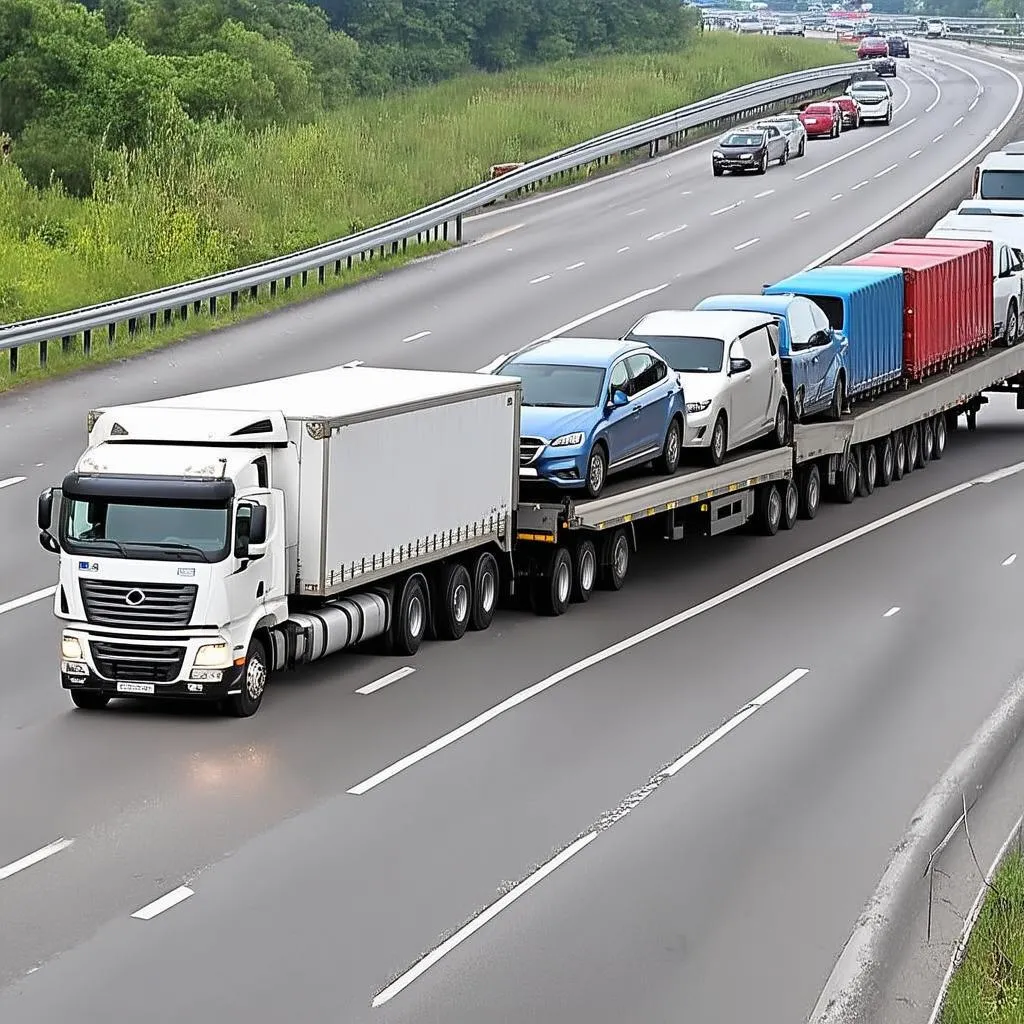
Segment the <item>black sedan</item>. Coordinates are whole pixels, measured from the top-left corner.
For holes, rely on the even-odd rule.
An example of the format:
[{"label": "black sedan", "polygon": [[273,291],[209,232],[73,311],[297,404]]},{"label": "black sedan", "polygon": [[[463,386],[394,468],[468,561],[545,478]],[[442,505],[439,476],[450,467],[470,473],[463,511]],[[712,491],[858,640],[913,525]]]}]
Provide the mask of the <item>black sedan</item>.
[{"label": "black sedan", "polygon": [[760,174],[766,173],[769,162],[777,160],[781,167],[788,161],[789,139],[773,126],[750,129],[738,129],[725,135],[719,142],[712,154],[713,176],[721,176],[726,170],[755,171]]},{"label": "black sedan", "polygon": [[899,35],[892,35],[887,38],[889,54],[892,57],[899,57],[910,58],[910,51],[909,42],[905,36]]},{"label": "black sedan", "polygon": [[897,65],[895,59],[891,56],[877,59],[872,62],[872,67],[880,77],[897,77]]}]

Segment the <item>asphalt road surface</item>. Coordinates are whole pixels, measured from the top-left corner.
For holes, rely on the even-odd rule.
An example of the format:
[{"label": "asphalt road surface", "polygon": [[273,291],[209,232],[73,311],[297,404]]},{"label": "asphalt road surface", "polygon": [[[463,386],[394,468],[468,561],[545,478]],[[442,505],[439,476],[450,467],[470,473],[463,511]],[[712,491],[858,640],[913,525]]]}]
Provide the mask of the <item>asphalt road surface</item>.
[{"label": "asphalt road surface", "polygon": [[403,1022],[746,1020],[790,1022],[806,1015],[914,807],[1019,670],[1021,475],[979,479],[1021,459],[1021,429],[1012,403],[992,402],[973,434],[955,433],[943,460],[852,506],[826,506],[818,518],[772,540],[739,535],[642,550],[622,594],[602,594],[556,621],[504,612],[488,632],[422,649],[410,675],[367,694],[354,693],[405,662],[343,654],[279,682],[251,721],[120,701],[101,714],[74,712],[56,680],[56,627],[46,598],[18,602],[52,585],[55,564],[35,543],[34,495],[69,469],[82,448],[87,409],[357,360],[380,365],[470,369],[560,326],[579,334],[620,333],[648,309],[688,305],[715,291],[754,289],[815,259],[929,184],[1004,121],[1020,94],[1014,74],[959,52],[901,62],[895,122],[809,145],[808,155],[762,177],[712,179],[708,145],[469,222],[472,245],[327,298],[137,360],[29,390],[0,400],[0,510],[7,542],[0,556],[0,647],[5,659],[0,727],[0,1018],[4,1024],[205,1020]]}]

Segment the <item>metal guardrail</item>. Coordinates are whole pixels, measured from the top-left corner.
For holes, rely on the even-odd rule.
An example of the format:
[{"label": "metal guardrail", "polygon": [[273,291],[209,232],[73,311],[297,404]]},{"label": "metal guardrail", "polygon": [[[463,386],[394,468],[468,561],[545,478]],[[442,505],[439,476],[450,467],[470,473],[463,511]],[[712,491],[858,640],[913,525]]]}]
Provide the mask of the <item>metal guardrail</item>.
[{"label": "metal guardrail", "polygon": [[489,204],[575,170],[647,146],[653,157],[664,143],[679,142],[693,129],[718,127],[764,113],[783,104],[797,102],[848,82],[852,64],[840,64],[792,73],[754,83],[611,132],[525,164],[495,180],[482,183],[402,217],[345,238],[234,270],[157,290],[66,312],[0,326],[0,351],[8,351],[11,374],[17,373],[19,348],[38,344],[40,365],[46,365],[48,344],[60,340],[63,352],[72,352],[75,339],[81,334],[84,354],[92,352],[93,332],[106,328],[109,343],[114,343],[118,325],[126,324],[130,335],[136,334],[148,320],[149,330],[156,330],[161,319],[165,325],[207,308],[216,316],[218,300],[227,296],[234,310],[243,294],[258,300],[260,288],[266,286],[273,297],[280,281],[287,291],[296,277],[304,284],[313,271],[322,284],[330,268],[335,276],[379,252],[381,260],[405,250],[413,238],[419,243],[440,240],[461,241],[463,217]]},{"label": "metal guardrail", "polygon": [[943,38],[947,41],[955,41],[1000,48],[1015,50],[1024,50],[1024,36],[1016,35],[995,35],[956,33],[950,32]]}]

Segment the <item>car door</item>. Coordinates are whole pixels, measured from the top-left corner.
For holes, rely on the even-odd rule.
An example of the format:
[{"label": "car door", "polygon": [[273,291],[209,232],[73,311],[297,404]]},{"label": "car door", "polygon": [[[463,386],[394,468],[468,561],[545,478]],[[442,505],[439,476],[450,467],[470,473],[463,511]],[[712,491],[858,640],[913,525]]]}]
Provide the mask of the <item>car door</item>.
[{"label": "car door", "polygon": [[670,372],[666,363],[656,355],[645,354],[626,358],[632,379],[635,370],[637,377],[637,391],[633,401],[642,401],[640,450],[661,449],[667,428],[668,405],[676,388],[669,383]]},{"label": "car door", "polygon": [[995,244],[995,261],[993,287],[993,314],[994,322],[1005,324],[1009,300],[1015,289],[1016,282],[1011,275],[1009,250],[1008,246],[1001,244]]},{"label": "car door", "polygon": [[637,353],[627,357],[626,365],[629,376],[627,391],[631,401],[629,407],[633,421],[632,435],[634,446],[629,455],[633,456],[648,450],[657,444],[658,424],[660,404],[656,393],[655,368],[652,356],[648,353]]},{"label": "car door", "polygon": [[785,321],[787,352],[784,358],[789,377],[791,406],[795,416],[803,415],[804,411],[814,404],[820,386],[816,378],[815,354],[811,349],[810,339],[815,330],[807,307],[795,298],[787,307]]},{"label": "car door", "polygon": [[[604,435],[609,448],[609,465],[613,466],[629,458],[639,447],[640,428],[638,416],[634,415],[633,402],[620,407],[606,405]],[[609,386],[605,401],[609,404],[615,391],[620,390],[630,397],[630,376],[625,356],[614,363],[609,375]]]},{"label": "car door", "polygon": [[[729,431],[731,446],[744,443],[752,437],[757,416],[756,386],[754,382],[754,359],[746,353],[745,340],[738,338],[732,341],[729,347],[729,362],[726,367],[728,378],[726,390],[727,398],[726,404],[730,427]],[[751,364],[749,369],[733,371],[732,360],[748,360]]]},{"label": "car door", "polygon": [[842,366],[845,343],[842,337],[833,330],[824,311],[815,303],[802,298],[800,304],[806,308],[812,325],[810,344],[810,366],[808,370],[809,380],[813,379],[816,384],[815,392],[808,391],[808,410],[819,410],[828,406],[831,402],[838,373]]},{"label": "car door", "polygon": [[788,148],[788,143],[776,125],[769,128],[769,153],[770,159],[776,160],[781,159]]}]

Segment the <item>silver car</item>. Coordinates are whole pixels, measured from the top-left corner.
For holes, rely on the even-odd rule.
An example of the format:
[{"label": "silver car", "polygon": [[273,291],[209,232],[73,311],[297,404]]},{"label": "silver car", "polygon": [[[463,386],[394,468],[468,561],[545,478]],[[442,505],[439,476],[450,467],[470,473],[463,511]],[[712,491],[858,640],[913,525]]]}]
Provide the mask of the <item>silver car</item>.
[{"label": "silver car", "polygon": [[658,352],[679,376],[687,400],[684,447],[700,449],[710,465],[720,465],[729,452],[768,434],[776,447],[788,443],[790,432],[789,404],[778,349],[779,328],[775,316],[752,312],[671,310],[652,312],[640,319],[627,334],[625,339],[641,341]]},{"label": "silver car", "polygon": [[755,127],[763,127],[772,126],[778,129],[788,140],[788,156],[793,157],[801,157],[805,155],[807,140],[806,130],[797,115],[779,115],[762,119],[756,123]]}]

